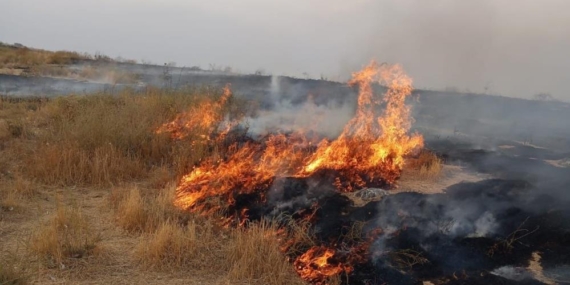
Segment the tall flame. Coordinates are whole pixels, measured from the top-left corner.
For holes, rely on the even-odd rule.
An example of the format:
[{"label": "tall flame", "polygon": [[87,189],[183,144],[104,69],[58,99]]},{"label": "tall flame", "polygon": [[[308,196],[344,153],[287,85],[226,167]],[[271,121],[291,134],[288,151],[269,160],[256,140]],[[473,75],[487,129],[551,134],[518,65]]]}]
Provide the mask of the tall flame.
[{"label": "tall flame", "polygon": [[[400,65],[388,66],[373,62],[361,71],[354,73],[352,79],[349,84],[359,86],[358,108],[355,116],[350,120],[337,140],[330,143],[326,140],[321,143],[317,151],[312,155],[303,171],[305,175],[313,173],[320,169],[334,169],[350,173],[347,178],[361,187],[365,177],[373,181],[379,179],[392,183],[397,179],[404,164],[404,157],[411,152],[423,146],[423,137],[417,134],[411,136],[407,134],[411,126],[410,109],[405,103],[406,97],[410,95],[412,90],[411,80],[403,71]],[[387,104],[383,116],[378,116],[376,108],[379,100],[374,97],[372,82],[386,83],[387,89],[383,101]],[[347,190],[353,190],[350,185]]]}]

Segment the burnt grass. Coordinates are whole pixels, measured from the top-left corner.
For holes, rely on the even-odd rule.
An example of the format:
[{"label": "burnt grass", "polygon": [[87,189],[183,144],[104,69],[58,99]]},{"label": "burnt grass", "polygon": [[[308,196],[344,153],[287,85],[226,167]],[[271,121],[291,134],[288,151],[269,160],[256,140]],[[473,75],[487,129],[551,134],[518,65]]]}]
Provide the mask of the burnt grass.
[{"label": "burnt grass", "polygon": [[[570,210],[565,192],[570,184],[570,169],[552,166],[530,156],[536,156],[536,149],[529,156],[527,148],[509,149],[509,153],[475,149],[471,144],[446,141],[428,141],[428,147],[437,152],[449,163],[460,164],[480,172],[492,174],[494,178],[472,183],[459,183],[451,186],[442,194],[427,195],[413,192],[396,193],[358,207],[349,199],[336,191],[332,185],[335,175],[333,171],[325,171],[308,178],[276,177],[269,189],[262,189],[254,194],[235,194],[235,202],[227,212],[236,214],[247,207],[250,220],[279,219],[285,216],[298,220],[305,219],[312,213],[310,231],[319,245],[335,248],[338,253],[328,261],[333,264],[351,261],[348,250],[362,245],[368,241],[375,229],[382,228],[382,233],[371,238],[365,262],[351,262],[354,270],[342,278],[344,284],[420,284],[428,279],[435,284],[543,284],[533,279],[513,280],[490,273],[501,266],[527,267],[534,251],[540,253],[542,266],[546,269],[570,263]],[[347,240],[346,236],[355,223],[365,223],[360,237]],[[401,253],[404,259],[396,259]]]}]

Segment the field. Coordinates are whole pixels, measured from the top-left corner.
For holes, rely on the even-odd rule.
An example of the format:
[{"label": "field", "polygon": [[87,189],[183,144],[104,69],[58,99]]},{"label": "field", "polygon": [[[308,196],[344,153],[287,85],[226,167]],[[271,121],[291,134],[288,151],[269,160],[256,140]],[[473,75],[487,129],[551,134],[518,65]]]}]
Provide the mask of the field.
[{"label": "field", "polygon": [[101,283],[126,284],[150,283],[161,284],[232,284],[241,283],[293,284],[301,282],[279,251],[276,243],[264,236],[272,225],[260,225],[246,232],[221,228],[209,219],[192,216],[173,207],[172,202],[176,181],[191,165],[209,155],[213,150],[189,153],[186,147],[194,138],[175,143],[167,137],[154,134],[156,128],[187,107],[220,95],[219,91],[201,89],[165,93],[155,90],[142,94],[126,92],[116,97],[103,94],[86,97],[63,97],[48,101],[28,99],[22,100],[3,99],[0,104],[2,176],[1,191],[1,212],[2,262],[0,277],[3,284],[23,284],[30,283],[53,284]]},{"label": "field", "polygon": [[[1,84],[14,87],[0,98],[0,284],[432,284],[553,284],[566,282],[570,247],[566,186],[570,185],[570,141],[566,121],[570,105],[562,102],[543,102],[476,94],[463,94],[411,89],[407,76],[398,68],[371,64],[355,75],[349,85],[336,82],[258,75],[239,75],[226,72],[145,65],[68,52],[52,52],[0,46]],[[47,86],[67,85],[90,92],[62,92],[29,87],[40,80]],[[385,68],[397,76],[378,85],[369,82],[367,72],[382,74]],[[362,98],[380,93],[388,103],[379,106],[362,104]],[[380,147],[386,154],[380,159],[371,159],[370,150]],[[113,89],[101,88],[102,77]]]}]

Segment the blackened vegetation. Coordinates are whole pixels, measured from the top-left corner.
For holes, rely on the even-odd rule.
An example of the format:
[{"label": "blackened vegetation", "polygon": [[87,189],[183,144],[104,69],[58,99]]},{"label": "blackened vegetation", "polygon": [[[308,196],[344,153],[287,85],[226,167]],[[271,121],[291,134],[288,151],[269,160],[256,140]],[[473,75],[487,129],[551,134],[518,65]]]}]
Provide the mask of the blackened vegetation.
[{"label": "blackened vegetation", "polygon": [[[349,263],[355,269],[341,278],[345,284],[420,284],[427,279],[435,284],[542,284],[531,278],[512,280],[491,272],[503,266],[526,268],[534,252],[540,252],[542,265],[545,270],[570,263],[570,211],[567,192],[570,185],[570,168],[554,167],[534,157],[539,156],[555,159],[556,154],[544,150],[542,154],[524,147],[503,152],[476,149],[467,143],[430,142],[429,147],[445,158],[448,163],[458,163],[482,172],[493,174],[495,178],[473,183],[461,183],[451,186],[443,194],[427,195],[411,192],[390,195],[357,208],[350,199],[340,193],[332,186],[336,172],[324,171],[307,178],[284,177],[274,178],[270,187],[251,194],[237,194],[229,213],[236,216],[246,208],[249,221],[265,219],[282,220],[283,226],[287,226],[286,218],[298,221],[310,221],[308,231],[314,236],[317,245],[335,248],[336,254],[328,260],[332,265]],[[289,253],[293,261],[301,253]],[[357,225],[363,225],[360,231],[353,231]]]}]

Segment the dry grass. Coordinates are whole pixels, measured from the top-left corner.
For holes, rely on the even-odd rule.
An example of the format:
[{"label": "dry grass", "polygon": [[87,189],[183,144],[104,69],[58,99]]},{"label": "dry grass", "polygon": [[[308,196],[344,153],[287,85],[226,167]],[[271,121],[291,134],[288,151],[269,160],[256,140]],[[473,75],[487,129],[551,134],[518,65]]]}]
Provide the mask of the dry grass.
[{"label": "dry grass", "polygon": [[142,162],[120,151],[113,145],[109,144],[94,148],[92,151],[84,150],[75,143],[65,142],[57,144],[52,144],[48,143],[39,145],[33,150],[31,155],[28,160],[30,165],[25,170],[26,174],[37,179],[46,184],[55,185],[110,185],[123,181],[128,181],[145,177],[147,173]]},{"label": "dry grass", "polygon": [[220,250],[220,237],[215,234],[211,223],[205,223],[199,224],[195,221],[191,221],[185,227],[175,222],[168,220],[160,224],[156,232],[143,236],[136,250],[135,255],[140,264],[147,268],[151,268],[167,270],[175,270],[183,268],[191,268],[199,270],[209,269],[216,270],[211,267],[212,261],[225,258],[223,257]]},{"label": "dry grass", "polygon": [[428,259],[424,257],[422,253],[411,249],[401,249],[403,250],[394,251],[390,252],[389,255],[391,262],[401,269],[410,269],[416,266],[425,264],[430,262]]},{"label": "dry grass", "polygon": [[190,218],[189,214],[174,207],[173,202],[175,191],[175,187],[171,185],[160,191],[152,190],[143,191],[139,187],[134,186],[114,188],[110,197],[110,203],[115,210],[118,225],[129,232],[134,232],[138,233],[147,232],[152,232],[166,223],[174,223],[183,224],[187,222]]},{"label": "dry grass", "polygon": [[0,262],[0,285],[23,285],[28,284],[27,277],[21,268],[17,268],[14,263],[8,262]]},{"label": "dry grass", "polygon": [[277,227],[270,223],[252,224],[246,229],[231,230],[218,228],[215,222],[201,218],[193,217],[174,208],[172,202],[174,191],[173,187],[157,195],[147,194],[146,198],[140,189],[133,186],[123,198],[118,198],[116,193],[114,199],[119,200],[117,217],[120,225],[131,232],[144,232],[135,252],[136,258],[143,267],[164,270],[177,270],[183,268],[192,268],[196,270],[207,270],[211,272],[227,272],[225,280],[270,284],[304,284],[295,273],[279,248],[280,244],[276,237]]},{"label": "dry grass", "polygon": [[[189,147],[190,143],[202,133],[198,131],[184,141],[174,141],[165,134],[158,135],[154,132],[161,124],[170,120],[178,113],[205,100],[214,100],[222,93],[213,89],[194,89],[164,94],[159,90],[149,89],[141,94],[128,89],[117,96],[102,94],[83,97],[63,97],[47,102],[32,114],[37,134],[36,145],[26,156],[25,167],[21,171],[42,183],[53,185],[98,185],[102,186],[115,185],[121,182],[138,180],[152,176],[160,180],[167,176],[181,176],[199,161],[211,154],[214,149],[205,143],[195,143],[193,147]],[[165,166],[173,171],[165,171]]]},{"label": "dry grass", "polygon": [[0,43],[0,67],[9,68],[24,68],[35,67],[45,65],[66,65],[76,63],[83,61],[110,62],[121,62],[133,64],[137,62],[135,60],[123,59],[112,59],[106,55],[98,54],[92,55],[85,53],[81,53],[69,51],[51,51],[33,48],[23,47],[17,47],[10,45]]},{"label": "dry grass", "polygon": [[411,167],[418,171],[419,176],[426,178],[437,178],[442,175],[443,164],[442,160],[435,154],[431,152],[427,151],[422,151],[417,158],[411,159]]},{"label": "dry grass", "polygon": [[95,252],[99,238],[97,233],[93,232],[87,218],[78,207],[74,207],[58,205],[57,210],[46,224],[41,226],[32,236],[30,243],[30,249],[44,261],[48,267],[59,268],[63,268],[71,266],[80,259],[88,256]]},{"label": "dry grass", "polygon": [[80,60],[89,58],[89,56],[80,54],[75,52],[63,51],[57,51],[55,52],[37,49],[25,48],[17,48],[2,45],[0,48],[0,66],[9,68],[14,67],[26,67],[50,64],[68,64],[76,62]]},{"label": "dry grass", "polygon": [[14,177],[11,179],[6,179],[5,183],[0,183],[0,209],[7,211],[16,211],[20,210],[24,208],[25,201],[31,199],[37,192],[37,185],[34,183],[18,175],[19,176]]},{"label": "dry grass", "polygon": [[290,217],[284,217],[285,223],[285,229],[287,229],[286,237],[287,241],[283,244],[282,248],[286,253],[288,255],[298,255],[304,253],[308,249],[316,245],[315,238],[314,234],[310,231],[311,223],[307,220],[298,221]]},{"label": "dry grass", "polygon": [[251,283],[262,284],[304,284],[294,272],[292,267],[279,250],[279,243],[275,237],[276,227],[270,223],[253,224],[246,230],[239,230],[233,231],[231,236],[226,243],[226,257],[223,261],[228,269],[228,280],[246,280]]},{"label": "dry grass", "polygon": [[[127,90],[117,95],[102,94],[62,97],[50,100],[0,100],[0,200],[3,211],[13,208],[27,208],[29,212],[37,211],[40,217],[33,217],[32,233],[26,243],[30,251],[40,262],[36,275],[56,276],[62,283],[75,281],[71,275],[59,274],[61,268],[74,268],[73,276],[88,275],[92,272],[112,273],[130,266],[130,274],[155,271],[165,274],[194,274],[201,276],[216,276],[214,282],[233,284],[303,284],[280,249],[275,225],[266,223],[249,225],[246,230],[221,229],[213,221],[195,217],[174,207],[175,181],[200,161],[216,152],[217,146],[204,143],[200,138],[202,131],[198,130],[179,142],[154,131],[163,123],[171,120],[179,113],[206,100],[216,100],[222,94],[218,89],[195,89],[176,92],[169,92],[149,89],[141,93]],[[105,193],[105,200],[101,200],[105,213],[97,213],[88,205],[67,206],[60,204],[46,217],[45,200],[56,198],[61,187],[93,202],[92,192]],[[301,224],[289,234],[297,240],[296,251],[313,244],[307,224]],[[121,263],[107,267],[87,261],[102,250],[110,263],[120,259]],[[130,249],[113,245],[119,235],[121,240],[133,241]],[[9,276],[19,276],[2,267],[0,273]],[[23,215],[8,217],[15,225]],[[90,221],[88,217],[105,216],[105,220]],[[110,255],[117,252],[128,257],[121,259]],[[240,110],[242,102],[235,101],[234,110]],[[46,222],[36,229],[37,218]],[[82,192],[72,190],[81,185]]]}]

